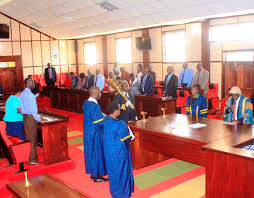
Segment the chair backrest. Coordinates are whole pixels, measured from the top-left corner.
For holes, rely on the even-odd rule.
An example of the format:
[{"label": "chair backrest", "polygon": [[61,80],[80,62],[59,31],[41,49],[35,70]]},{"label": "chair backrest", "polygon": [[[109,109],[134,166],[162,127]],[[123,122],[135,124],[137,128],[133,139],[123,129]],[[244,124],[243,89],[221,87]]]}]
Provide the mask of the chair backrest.
[{"label": "chair backrest", "polygon": [[218,96],[218,84],[216,83],[209,83],[209,89],[207,98],[209,98],[207,99],[213,98]]},{"label": "chair backrest", "polygon": [[4,121],[0,121],[0,132],[1,136],[7,147],[9,147],[13,144],[8,137],[5,131],[6,127],[6,123]]}]

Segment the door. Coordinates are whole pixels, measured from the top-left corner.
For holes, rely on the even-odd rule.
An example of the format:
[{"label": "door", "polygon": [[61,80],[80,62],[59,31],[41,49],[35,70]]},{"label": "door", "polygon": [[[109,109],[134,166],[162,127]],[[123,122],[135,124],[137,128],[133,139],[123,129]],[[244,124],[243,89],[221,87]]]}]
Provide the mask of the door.
[{"label": "door", "polygon": [[23,71],[22,67],[21,56],[0,56],[0,85],[1,85],[3,89],[4,99],[8,98],[8,97],[16,91],[16,89],[22,89],[24,88]]}]

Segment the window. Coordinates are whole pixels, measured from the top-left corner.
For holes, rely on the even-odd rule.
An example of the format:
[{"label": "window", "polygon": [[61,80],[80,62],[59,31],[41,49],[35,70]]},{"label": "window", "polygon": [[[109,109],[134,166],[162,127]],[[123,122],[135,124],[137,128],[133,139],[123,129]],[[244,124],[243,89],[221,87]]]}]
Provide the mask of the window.
[{"label": "window", "polygon": [[163,61],[166,62],[183,62],[186,60],[185,43],[185,31],[183,30],[179,31],[175,31],[165,32],[163,34]]},{"label": "window", "polygon": [[254,23],[241,23],[239,24],[227,25],[210,27],[209,34],[209,40],[212,41],[243,41],[254,40]]},{"label": "window", "polygon": [[225,61],[253,61],[254,57],[254,52],[252,51],[236,51],[234,52],[225,52],[223,55],[224,62]]},{"label": "window", "polygon": [[90,65],[94,65],[96,64],[97,56],[96,47],[96,43],[94,42],[90,43],[85,43],[84,46],[84,64]]},{"label": "window", "polygon": [[132,57],[131,42],[131,38],[129,37],[127,38],[122,38],[116,39],[116,59],[117,63],[124,64],[132,63]]}]

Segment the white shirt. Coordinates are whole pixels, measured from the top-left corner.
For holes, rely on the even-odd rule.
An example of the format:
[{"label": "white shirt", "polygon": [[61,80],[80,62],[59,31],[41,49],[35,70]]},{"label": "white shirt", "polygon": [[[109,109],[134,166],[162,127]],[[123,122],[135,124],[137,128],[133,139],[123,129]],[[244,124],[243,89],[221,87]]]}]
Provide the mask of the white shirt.
[{"label": "white shirt", "polygon": [[239,96],[236,101],[235,116],[234,114],[235,120],[238,120],[238,115],[237,117],[238,112],[238,108],[240,99],[240,96]]},{"label": "white shirt", "polygon": [[140,73],[137,73],[136,77],[132,84],[135,84],[138,80],[140,82],[141,81],[142,73],[143,72],[138,72]]},{"label": "white shirt", "polygon": [[95,81],[96,88],[97,86],[100,90],[101,92],[104,88],[105,82],[105,78],[102,74],[98,74],[96,77],[96,83]]},{"label": "white shirt", "polygon": [[93,102],[97,104],[98,104],[97,100],[94,98],[93,97],[89,97],[88,101]]}]

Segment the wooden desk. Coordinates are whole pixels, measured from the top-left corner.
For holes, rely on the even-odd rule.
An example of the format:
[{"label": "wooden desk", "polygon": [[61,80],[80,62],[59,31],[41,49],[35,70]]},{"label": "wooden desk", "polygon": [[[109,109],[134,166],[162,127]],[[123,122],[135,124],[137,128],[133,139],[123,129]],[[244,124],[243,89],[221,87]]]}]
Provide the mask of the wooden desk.
[{"label": "wooden desk", "polygon": [[26,189],[25,184],[25,180],[23,180],[16,182],[8,184],[6,184],[7,189],[15,196],[13,197],[24,198],[87,198],[86,196],[82,194],[70,187],[70,186],[66,185],[55,178],[47,174],[45,174],[38,176],[30,178],[29,177],[29,181],[32,185]]},{"label": "wooden desk", "polygon": [[[148,119],[145,123],[141,121],[132,122],[128,124],[137,138],[131,146],[133,164],[134,168],[138,169],[158,162],[171,157],[201,165],[206,167],[206,198],[239,198],[254,197],[254,192],[252,187],[254,184],[254,153],[240,149],[241,145],[253,139],[253,127],[249,125],[238,124],[234,125],[224,125],[221,120],[203,119],[198,119],[179,114],[166,115],[166,118],[158,117]],[[189,128],[189,124],[198,123],[196,122],[207,124],[207,127],[196,129]],[[174,129],[168,125],[173,123],[180,123]]]},{"label": "wooden desk", "polygon": [[67,125],[68,117],[63,115],[59,114],[52,113],[40,110],[39,115],[43,118],[49,118],[53,120],[51,121],[42,121],[38,123],[38,130],[39,134],[38,137],[42,137],[43,152],[44,158],[44,164],[49,165],[47,164],[52,164],[63,161],[69,160],[68,148],[67,129]]},{"label": "wooden desk", "polygon": [[[63,161],[69,160],[68,148],[67,131],[67,126],[68,116],[66,116],[59,114],[43,111],[40,110],[38,114],[42,118],[46,119],[50,119],[50,121],[44,121],[38,122],[37,131],[38,129],[38,145],[43,147],[44,163],[46,165],[52,164]],[[5,113],[5,109],[4,108],[0,108],[0,119],[2,120]]]},{"label": "wooden desk", "polygon": [[[83,112],[83,109],[82,109],[84,101],[89,98],[89,92],[87,91],[77,89],[59,88],[52,88],[52,107],[55,108],[61,109],[74,112],[81,113]],[[114,93],[112,92],[108,92],[104,91],[103,90],[101,99],[98,102],[101,107],[103,112],[107,114],[107,106],[114,98]]]},{"label": "wooden desk", "polygon": [[135,98],[135,104],[139,120],[140,119],[142,119],[141,112],[142,111],[148,112],[147,113],[146,117],[155,117],[161,115],[162,115],[161,107],[162,108],[166,108],[166,114],[175,113],[176,111],[176,99],[172,99],[162,100],[163,99],[159,96],[148,96],[136,95]]}]

